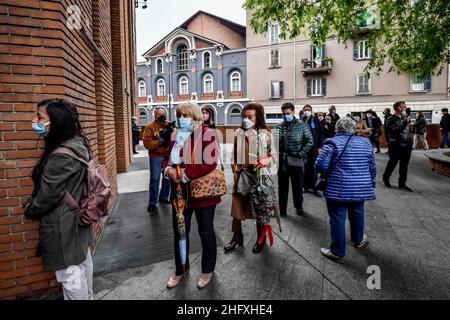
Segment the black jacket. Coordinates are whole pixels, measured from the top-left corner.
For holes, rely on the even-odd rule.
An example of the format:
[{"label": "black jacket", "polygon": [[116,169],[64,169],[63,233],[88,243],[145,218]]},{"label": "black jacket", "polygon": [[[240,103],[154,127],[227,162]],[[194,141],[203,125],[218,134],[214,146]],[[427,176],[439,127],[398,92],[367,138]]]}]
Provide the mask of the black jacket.
[{"label": "black jacket", "polygon": [[371,124],[370,123],[368,118],[365,119],[365,121],[367,125],[368,128],[373,128],[371,135],[381,136],[382,134],[381,129],[382,123],[380,118],[376,117],[372,117]]},{"label": "black jacket", "polygon": [[442,118],[440,122],[440,126],[444,132],[449,132],[450,130],[450,114],[448,113],[446,113]]},{"label": "black jacket", "polygon": [[[92,226],[82,226],[78,224],[75,215],[63,202],[64,193],[68,191],[76,201],[80,200],[86,177],[86,166],[79,161],[67,155],[61,154],[55,154],[48,157],[38,190],[24,214],[28,219],[40,220],[39,231],[39,244],[37,250],[37,256],[42,256],[44,270],[53,271],[64,269],[72,265],[77,265],[83,262],[86,258],[89,246],[92,242],[93,238]],[[79,156],[87,161],[90,160],[90,155],[81,138],[74,138],[60,145],[69,148]]]},{"label": "black jacket", "polygon": [[308,121],[307,122],[305,117],[304,121],[310,129],[311,132],[314,140],[314,142],[313,146],[310,151],[315,153],[318,148],[322,148],[323,144],[323,128],[320,122],[316,117],[312,116],[308,119]]},{"label": "black jacket", "polygon": [[427,123],[425,119],[423,118],[419,119],[418,118],[414,126],[414,133],[416,134],[423,135],[426,133]]},{"label": "black jacket", "polygon": [[386,123],[386,127],[388,131],[387,139],[389,144],[398,144],[403,145],[412,146],[411,132],[410,124],[394,114],[388,118]]}]

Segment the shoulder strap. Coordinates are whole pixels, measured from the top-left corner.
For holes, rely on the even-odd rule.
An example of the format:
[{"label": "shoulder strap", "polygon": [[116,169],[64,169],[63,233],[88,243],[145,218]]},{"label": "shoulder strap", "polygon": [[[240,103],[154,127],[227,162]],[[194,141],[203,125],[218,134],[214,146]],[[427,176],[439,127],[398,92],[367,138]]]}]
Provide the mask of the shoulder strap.
[{"label": "shoulder strap", "polygon": [[340,161],[343,155],[347,148],[350,141],[353,136],[354,135],[350,135],[350,136],[347,141],[342,151],[337,159],[334,163],[330,165],[326,173],[328,176],[331,173]]},{"label": "shoulder strap", "polygon": [[54,154],[64,154],[70,156],[75,159],[81,162],[86,165],[88,165],[88,162],[77,155],[69,148],[65,147],[58,147],[57,149],[50,154],[50,156]]}]

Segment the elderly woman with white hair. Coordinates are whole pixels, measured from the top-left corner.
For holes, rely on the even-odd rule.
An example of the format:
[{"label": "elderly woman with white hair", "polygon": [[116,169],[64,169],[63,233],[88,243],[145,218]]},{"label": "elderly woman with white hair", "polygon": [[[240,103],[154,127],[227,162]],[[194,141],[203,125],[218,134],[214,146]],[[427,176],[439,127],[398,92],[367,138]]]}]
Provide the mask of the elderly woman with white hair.
[{"label": "elderly woman with white hair", "polygon": [[364,205],[366,201],[375,199],[376,165],[372,145],[367,138],[355,135],[356,127],[355,121],[348,116],[339,120],[336,124],[336,136],[325,141],[321,152],[316,161],[316,169],[326,177],[323,184],[325,189],[324,195],[326,199],[328,212],[330,218],[331,240],[330,249],[321,248],[321,253],[326,257],[337,262],[342,262],[345,255],[345,226],[347,212],[349,217],[351,232],[351,240],[356,248],[362,248],[368,244],[368,239],[364,232]]},{"label": "elderly woman with white hair", "polygon": [[220,196],[211,196],[212,190],[208,190],[210,196],[199,198],[192,195],[192,185],[194,181],[206,176],[216,170],[219,147],[216,133],[205,124],[202,112],[199,106],[195,103],[187,102],[177,106],[176,110],[177,120],[177,129],[174,133],[163,165],[165,176],[171,180],[172,186],[171,193],[173,220],[175,263],[176,270],[167,283],[168,288],[175,288],[189,270],[189,237],[192,216],[195,212],[202,248],[201,268],[202,273],[197,284],[199,288],[204,288],[210,281],[216,265],[217,247],[214,225],[215,206],[221,202]]}]

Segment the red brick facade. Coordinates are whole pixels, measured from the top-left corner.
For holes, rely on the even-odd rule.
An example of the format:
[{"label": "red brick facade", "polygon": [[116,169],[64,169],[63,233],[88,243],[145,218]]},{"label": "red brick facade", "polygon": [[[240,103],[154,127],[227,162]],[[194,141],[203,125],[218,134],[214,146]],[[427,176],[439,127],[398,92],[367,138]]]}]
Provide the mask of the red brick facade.
[{"label": "red brick facade", "polygon": [[[36,143],[37,135],[31,131],[31,119],[35,117],[36,102],[46,98],[64,98],[77,104],[84,130],[88,137],[95,157],[106,166],[113,189],[114,201],[117,193],[117,172],[127,171],[131,156],[130,117],[136,114],[135,95],[134,16],[134,0],[90,0],[82,1],[60,0],[47,1],[39,0],[1,0],[0,5],[0,299],[34,295],[44,290],[58,290],[54,275],[43,271],[40,258],[34,256],[38,238],[38,224],[24,219],[22,206],[33,187],[30,174],[43,148],[42,142]],[[81,11],[81,25],[85,30],[71,28],[65,23],[71,17],[67,9],[72,5],[78,5]],[[101,232],[102,224],[97,224],[96,237]]]}]

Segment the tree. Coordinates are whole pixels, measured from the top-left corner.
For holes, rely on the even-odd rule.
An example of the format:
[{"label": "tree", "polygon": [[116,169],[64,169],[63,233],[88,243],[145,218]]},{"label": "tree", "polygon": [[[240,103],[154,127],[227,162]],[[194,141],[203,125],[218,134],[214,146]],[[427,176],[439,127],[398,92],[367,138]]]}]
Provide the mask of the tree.
[{"label": "tree", "polygon": [[366,67],[366,71],[374,70],[378,74],[382,73],[384,65],[391,65],[388,71],[396,71],[400,73],[413,72],[425,77],[428,73],[441,74],[446,63],[450,62],[449,46],[450,42],[450,0],[444,0],[303,0],[246,0],[243,7],[253,13],[249,24],[255,33],[263,33],[267,31],[270,23],[277,22],[280,27],[280,37],[290,39],[300,36],[308,37],[313,45],[320,45],[328,39],[334,39],[341,43],[346,43],[350,40],[365,38],[371,48],[372,58]]}]

